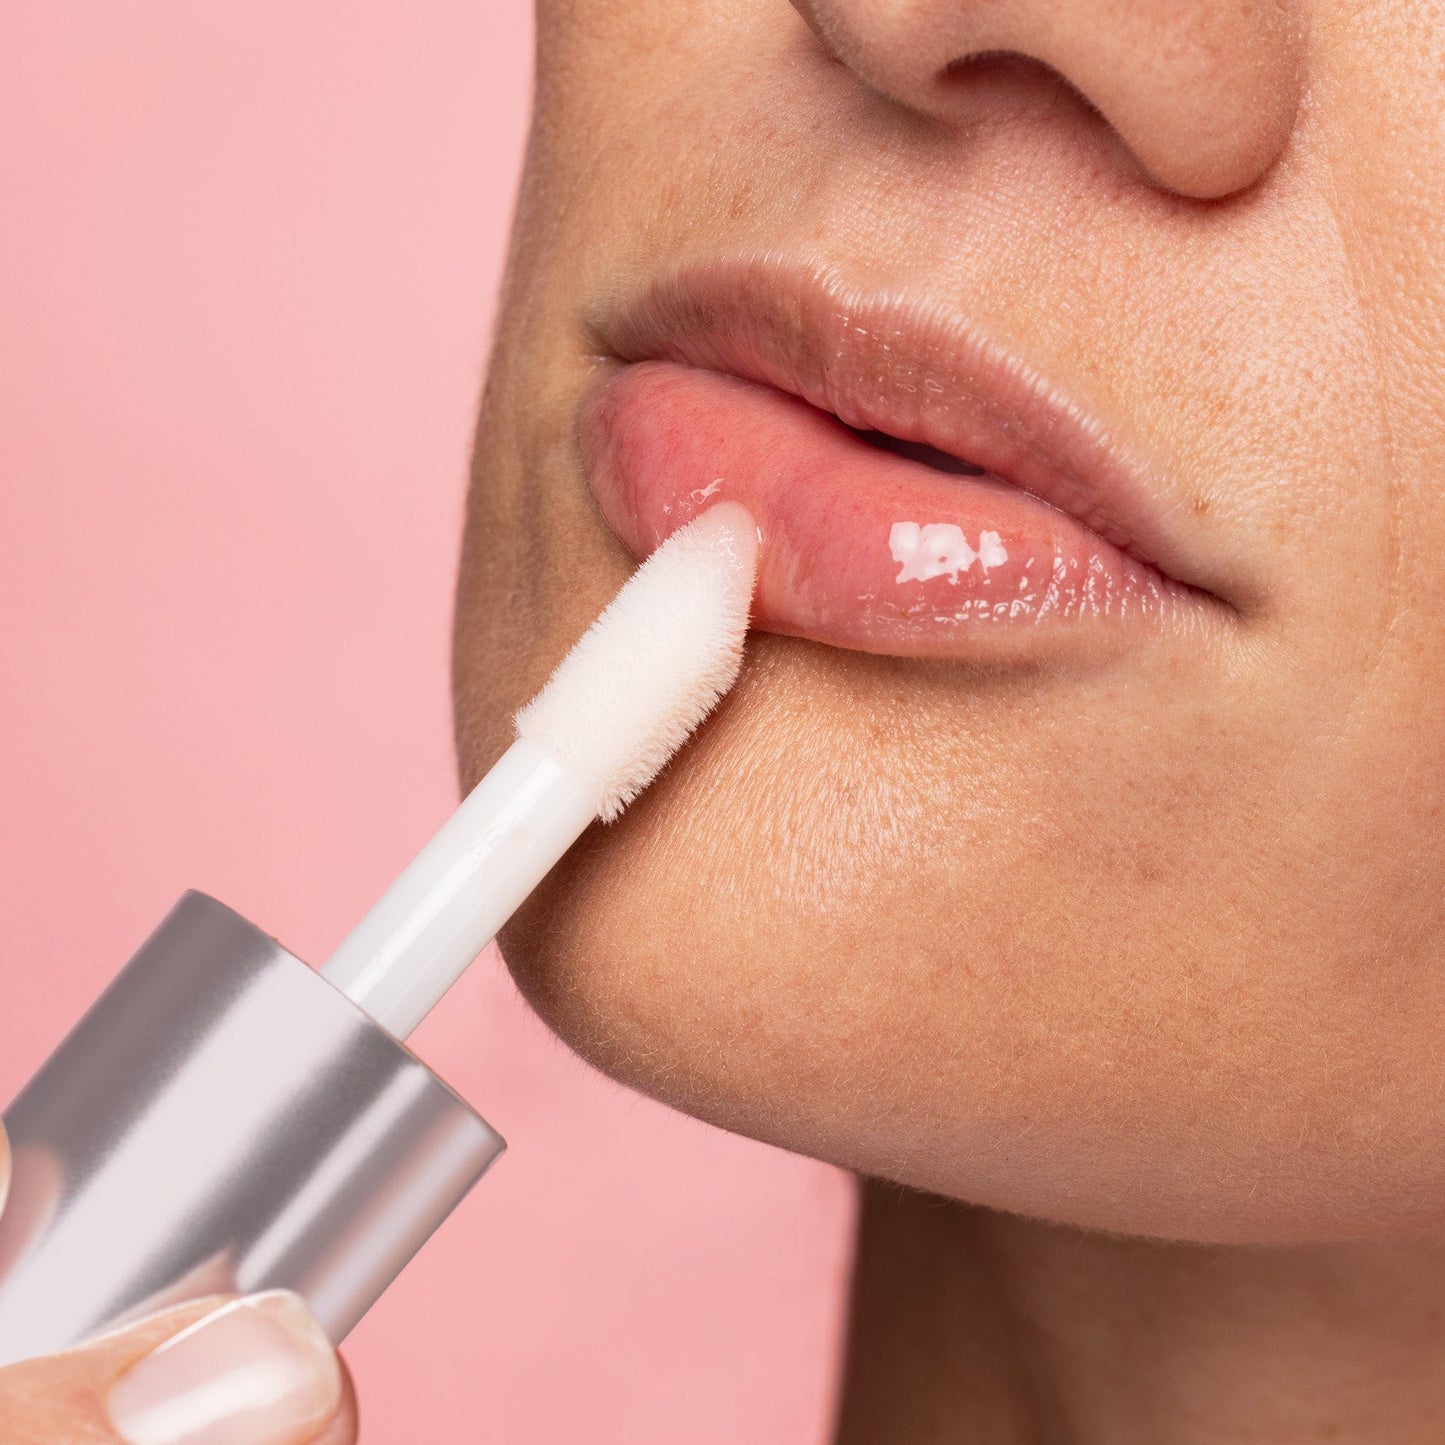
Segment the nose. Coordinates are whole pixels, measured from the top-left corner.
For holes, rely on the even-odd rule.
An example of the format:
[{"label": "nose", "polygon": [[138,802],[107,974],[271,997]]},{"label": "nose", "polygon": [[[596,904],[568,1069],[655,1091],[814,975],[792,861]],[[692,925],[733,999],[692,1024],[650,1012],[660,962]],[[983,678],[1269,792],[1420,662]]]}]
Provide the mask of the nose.
[{"label": "nose", "polygon": [[1158,186],[1185,196],[1217,199],[1258,181],[1280,156],[1294,127],[1302,85],[1303,0],[793,0],[827,48],[866,85],[910,110],[950,123],[972,117],[970,63],[1010,55],[1038,62],[1073,87],[1102,115]]}]

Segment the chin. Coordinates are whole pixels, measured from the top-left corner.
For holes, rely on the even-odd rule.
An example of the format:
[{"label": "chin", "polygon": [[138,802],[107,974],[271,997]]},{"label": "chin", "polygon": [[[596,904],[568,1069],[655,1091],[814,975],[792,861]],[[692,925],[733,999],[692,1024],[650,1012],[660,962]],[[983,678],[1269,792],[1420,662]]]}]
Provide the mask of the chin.
[{"label": "chin", "polygon": [[[1176,786],[1169,828],[1140,836],[1158,810],[1122,810],[1106,766],[1091,785],[1082,759],[1052,775],[1034,805],[999,805],[1010,769],[1031,770],[1015,745],[960,744],[958,679],[777,637],[757,637],[739,685],[705,729],[617,824],[588,833],[502,934],[502,953],[528,1002],[575,1052],[617,1080],[715,1125],[855,1171],[988,1208],[1115,1234],[1207,1243],[1290,1243],[1422,1233],[1445,1221],[1445,1160],[1420,1127],[1442,1113],[1410,1040],[1390,1065],[1349,958],[1326,954],[1330,910],[1270,921],[1199,903],[1223,885],[1178,822],[1188,794]],[[981,781],[973,808],[948,782],[964,765]],[[898,720],[899,683],[906,680],[913,724]]]}]

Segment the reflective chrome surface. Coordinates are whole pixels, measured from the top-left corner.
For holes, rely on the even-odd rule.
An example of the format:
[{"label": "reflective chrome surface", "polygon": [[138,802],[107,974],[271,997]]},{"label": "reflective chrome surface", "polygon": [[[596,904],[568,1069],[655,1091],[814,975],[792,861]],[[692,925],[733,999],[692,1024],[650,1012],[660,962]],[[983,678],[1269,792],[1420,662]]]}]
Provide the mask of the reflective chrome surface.
[{"label": "reflective chrome surface", "polygon": [[228,908],[194,891],[186,894],[4,1114],[14,1158],[10,1197],[0,1221],[0,1363],[59,1349],[132,1317],[199,1294],[285,1287],[304,1295],[334,1341],[343,1337],[505,1146],[499,1136],[424,1065],[303,963]]}]

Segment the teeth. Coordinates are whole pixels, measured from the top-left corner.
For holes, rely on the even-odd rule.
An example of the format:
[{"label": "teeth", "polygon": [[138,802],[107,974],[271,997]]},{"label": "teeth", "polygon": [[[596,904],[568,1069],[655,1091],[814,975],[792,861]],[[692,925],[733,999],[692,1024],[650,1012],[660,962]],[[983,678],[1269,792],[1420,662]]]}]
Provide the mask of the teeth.
[{"label": "teeth", "polygon": [[861,439],[878,448],[921,463],[941,472],[959,475],[983,475],[986,469],[922,443],[900,439],[881,432],[854,429]]}]

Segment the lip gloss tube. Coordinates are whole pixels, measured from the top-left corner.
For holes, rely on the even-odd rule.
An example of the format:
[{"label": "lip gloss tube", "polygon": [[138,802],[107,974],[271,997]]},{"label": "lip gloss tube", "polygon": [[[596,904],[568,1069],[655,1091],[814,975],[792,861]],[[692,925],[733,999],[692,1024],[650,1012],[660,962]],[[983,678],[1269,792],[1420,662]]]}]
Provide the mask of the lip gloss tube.
[{"label": "lip gloss tube", "polygon": [[304,1296],[333,1343],[341,1340],[505,1147],[502,1138],[426,1066],[331,984],[245,919],[204,894],[187,892],[3,1115],[14,1157],[9,1198],[0,1219],[0,1364],[60,1350],[145,1314],[204,1295],[288,1288]]}]

